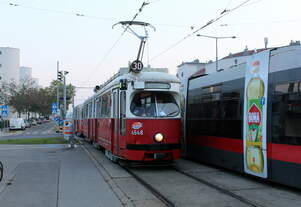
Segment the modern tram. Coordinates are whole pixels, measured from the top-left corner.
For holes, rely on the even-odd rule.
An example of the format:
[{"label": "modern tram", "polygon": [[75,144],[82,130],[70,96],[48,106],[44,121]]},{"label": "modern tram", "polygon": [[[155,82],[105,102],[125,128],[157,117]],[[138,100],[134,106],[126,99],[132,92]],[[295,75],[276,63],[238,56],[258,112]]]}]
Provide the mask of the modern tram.
[{"label": "modern tram", "polygon": [[289,46],[265,50],[249,57],[247,63],[218,72],[197,77],[191,77],[188,82],[185,123],[186,127],[185,142],[186,154],[190,158],[231,169],[275,182],[295,187],[301,188],[301,59],[301,46]]},{"label": "modern tram", "polygon": [[114,161],[121,160],[148,163],[169,163],[180,158],[181,115],[180,110],[180,97],[179,93],[180,81],[173,75],[167,73],[150,71],[146,72],[142,72],[138,73],[131,72],[124,74],[118,74],[100,87],[96,87],[96,91],[94,95],[86,100],[83,104],[76,106],[74,111],[75,127],[75,132],[97,145],[103,148],[107,157]]}]

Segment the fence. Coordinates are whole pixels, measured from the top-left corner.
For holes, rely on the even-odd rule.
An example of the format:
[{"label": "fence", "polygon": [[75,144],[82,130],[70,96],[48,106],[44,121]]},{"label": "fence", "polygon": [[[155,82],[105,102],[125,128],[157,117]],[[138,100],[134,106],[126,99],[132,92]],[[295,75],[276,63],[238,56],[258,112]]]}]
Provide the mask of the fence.
[{"label": "fence", "polygon": [[4,129],[9,127],[9,120],[6,120],[0,119],[0,130],[2,131]]}]

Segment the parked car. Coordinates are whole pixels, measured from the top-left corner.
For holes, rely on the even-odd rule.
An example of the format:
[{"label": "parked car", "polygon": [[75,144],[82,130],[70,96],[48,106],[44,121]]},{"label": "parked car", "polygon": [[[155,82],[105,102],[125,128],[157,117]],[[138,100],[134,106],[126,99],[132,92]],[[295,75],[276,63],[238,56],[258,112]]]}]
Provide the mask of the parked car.
[{"label": "parked car", "polygon": [[25,126],[26,128],[30,128],[31,127],[31,123],[27,120],[25,120]]},{"label": "parked car", "polygon": [[11,130],[16,129],[18,129],[25,130],[26,126],[25,122],[23,118],[11,118],[10,121],[9,129]]},{"label": "parked car", "polygon": [[31,123],[32,126],[36,126],[37,124],[38,123],[34,120],[32,120]]}]

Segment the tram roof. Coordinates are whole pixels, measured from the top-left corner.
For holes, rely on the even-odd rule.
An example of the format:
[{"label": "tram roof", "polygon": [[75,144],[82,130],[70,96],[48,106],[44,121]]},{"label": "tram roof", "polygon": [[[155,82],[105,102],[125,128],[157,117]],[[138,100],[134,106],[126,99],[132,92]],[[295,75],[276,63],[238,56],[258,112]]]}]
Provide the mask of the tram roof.
[{"label": "tram roof", "polygon": [[[287,46],[275,48],[271,49],[270,62],[270,69],[269,73],[286,70],[297,68],[301,67],[301,45],[294,45],[292,46]],[[189,82],[190,89],[196,88],[202,86],[217,84],[224,82],[241,78],[244,78],[245,74],[246,67],[247,67],[246,63],[242,63],[242,64],[231,67],[222,71],[199,76],[193,76],[189,78]]]},{"label": "tram roof", "polygon": [[162,72],[141,72],[139,73],[129,73],[119,76],[110,82],[110,83],[103,87],[103,90],[105,90],[115,85],[119,84],[120,79],[127,79],[127,81],[135,81],[140,82],[138,81],[145,82],[161,82],[176,83],[180,83],[180,80],[174,75]]},{"label": "tram roof", "polygon": [[174,75],[164,72],[156,72],[152,71],[144,72],[143,71],[139,73],[128,73],[120,75],[119,75],[110,82],[104,86],[98,91],[93,95],[86,100],[85,102],[86,102],[92,98],[101,94],[109,89],[115,85],[118,85],[121,79],[127,79],[128,83],[129,81],[146,82],[156,82],[175,83],[179,83],[180,85],[180,80]]}]

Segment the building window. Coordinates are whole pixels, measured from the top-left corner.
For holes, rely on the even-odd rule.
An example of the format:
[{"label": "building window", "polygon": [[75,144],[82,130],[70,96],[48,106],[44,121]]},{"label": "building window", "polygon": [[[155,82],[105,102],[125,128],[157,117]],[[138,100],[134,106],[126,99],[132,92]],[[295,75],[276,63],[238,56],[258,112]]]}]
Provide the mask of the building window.
[{"label": "building window", "polygon": [[2,51],[0,51],[0,56],[2,53]]},{"label": "building window", "polygon": [[181,74],[181,77],[183,77],[183,71]]},{"label": "building window", "polygon": [[0,64],[0,67],[2,67],[2,64]]}]

